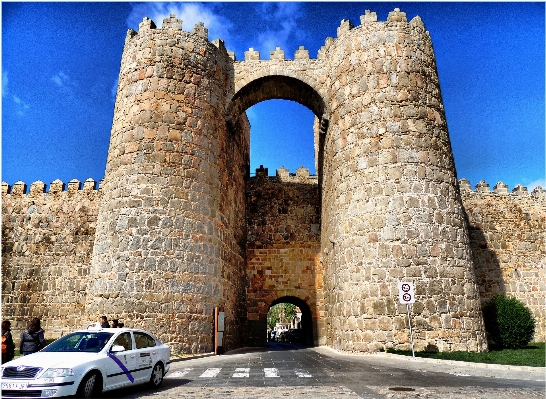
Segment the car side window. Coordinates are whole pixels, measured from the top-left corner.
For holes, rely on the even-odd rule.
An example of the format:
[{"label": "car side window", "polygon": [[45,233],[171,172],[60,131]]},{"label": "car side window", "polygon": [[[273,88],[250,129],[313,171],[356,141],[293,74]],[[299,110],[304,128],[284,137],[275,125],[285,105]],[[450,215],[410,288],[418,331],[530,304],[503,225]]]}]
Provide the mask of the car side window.
[{"label": "car side window", "polygon": [[119,345],[123,346],[126,350],[131,350],[132,348],[132,344],[131,337],[129,332],[127,332],[120,334],[115,340],[113,344],[114,345]]},{"label": "car side window", "polygon": [[142,349],[144,348],[156,346],[156,342],[154,338],[147,334],[140,332],[135,332],[134,335],[137,350],[138,349]]}]

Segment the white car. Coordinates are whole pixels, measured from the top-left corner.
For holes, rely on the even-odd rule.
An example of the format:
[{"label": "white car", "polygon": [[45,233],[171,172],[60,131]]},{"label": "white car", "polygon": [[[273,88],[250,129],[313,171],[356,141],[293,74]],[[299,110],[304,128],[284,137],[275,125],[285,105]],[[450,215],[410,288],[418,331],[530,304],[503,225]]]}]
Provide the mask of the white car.
[{"label": "white car", "polygon": [[159,386],[170,367],[170,348],[148,332],[142,330],[126,328],[103,328],[91,326],[86,329],[73,332],[58,339],[37,353],[18,358],[2,365],[1,370],[1,382],[2,398],[44,398],[76,395],[82,398],[98,397],[101,392],[139,384],[148,383],[155,388]]}]

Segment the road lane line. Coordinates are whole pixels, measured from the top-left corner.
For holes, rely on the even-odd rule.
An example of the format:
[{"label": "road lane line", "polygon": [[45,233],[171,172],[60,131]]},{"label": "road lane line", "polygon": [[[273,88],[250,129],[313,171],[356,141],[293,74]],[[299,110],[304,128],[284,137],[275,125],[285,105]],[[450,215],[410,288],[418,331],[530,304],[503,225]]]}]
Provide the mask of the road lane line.
[{"label": "road lane line", "polygon": [[237,378],[242,378],[249,377],[249,374],[250,368],[237,368],[236,367],[235,372],[232,377]]},{"label": "road lane line", "polygon": [[302,369],[295,369],[294,371],[298,377],[306,378],[311,377],[313,376],[306,371]]},{"label": "road lane line", "polygon": [[264,373],[266,378],[275,377],[279,377],[278,373],[278,369],[276,368],[264,368]]},{"label": "road lane line", "polygon": [[182,377],[189,373],[194,368],[185,368],[182,370],[176,371],[168,375],[167,377],[171,377],[178,378]]},{"label": "road lane line", "polygon": [[217,376],[217,375],[221,370],[221,368],[209,368],[199,376],[201,377],[199,378],[212,378]]}]

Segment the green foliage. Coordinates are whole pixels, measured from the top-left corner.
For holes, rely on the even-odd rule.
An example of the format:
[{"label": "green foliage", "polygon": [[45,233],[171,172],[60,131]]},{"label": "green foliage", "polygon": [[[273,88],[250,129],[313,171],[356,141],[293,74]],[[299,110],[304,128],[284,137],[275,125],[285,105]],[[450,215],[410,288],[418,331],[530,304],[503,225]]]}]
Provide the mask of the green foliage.
[{"label": "green foliage", "polygon": [[[433,353],[429,352],[415,352],[416,357],[463,361],[469,362],[495,364],[524,366],[537,367],[546,367],[546,358],[545,343],[540,343],[534,342],[530,345],[521,349],[493,349],[488,352],[461,352],[463,351]],[[407,356],[412,356],[411,350],[401,350],[387,349],[386,352]]]},{"label": "green foliage", "polygon": [[271,307],[268,313],[267,320],[267,324],[269,328],[273,329],[277,323],[288,323],[292,321],[296,315],[296,306],[292,304],[288,303],[280,303]]},{"label": "green foliage", "polygon": [[485,327],[491,339],[501,348],[510,348],[512,349],[525,348],[532,339],[534,335],[535,327],[535,321],[531,312],[523,303],[515,298],[508,298],[503,295],[498,295],[485,304],[483,308],[483,312]]}]

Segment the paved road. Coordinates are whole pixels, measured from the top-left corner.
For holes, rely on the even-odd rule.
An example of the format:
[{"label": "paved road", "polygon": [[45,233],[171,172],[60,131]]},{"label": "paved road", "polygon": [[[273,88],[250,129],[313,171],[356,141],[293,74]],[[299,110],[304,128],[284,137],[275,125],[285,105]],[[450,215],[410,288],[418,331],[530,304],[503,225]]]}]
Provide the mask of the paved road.
[{"label": "paved road", "polygon": [[432,399],[515,398],[520,399],[545,398],[545,376],[544,369],[476,364],[404,357],[390,354],[366,355],[356,355],[342,354],[329,348],[304,348],[297,345],[276,343],[264,348],[233,351],[221,356],[206,356],[175,361],[159,390],[137,387],[105,393],[104,397],[129,399],[144,398],[204,398],[208,399],[241,398],[263,399],[290,398],[333,399],[340,398],[428,398]]}]

